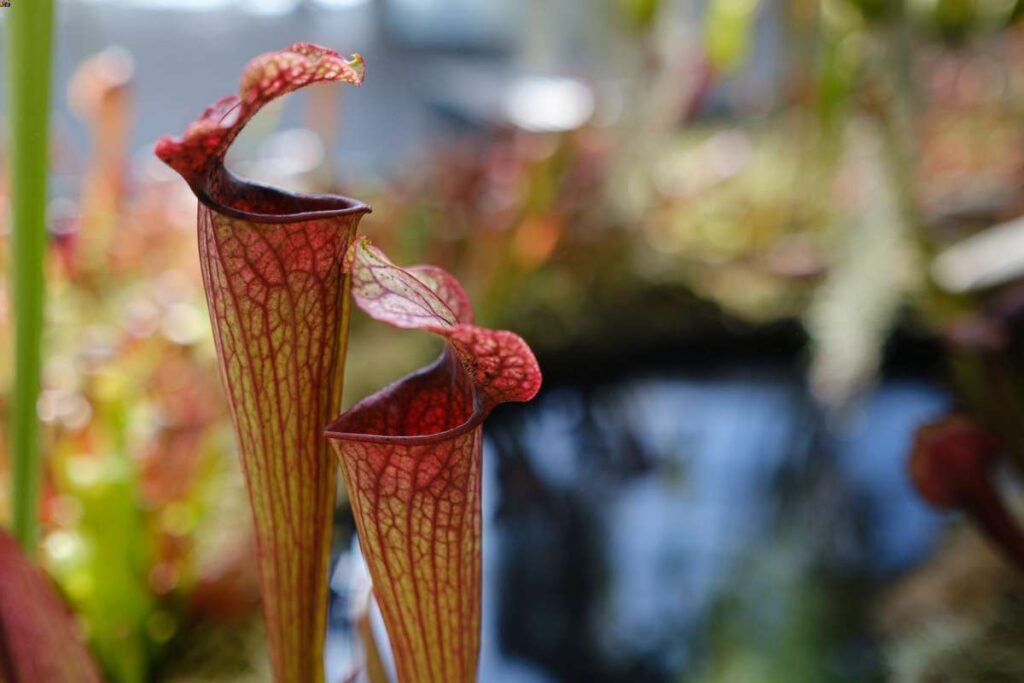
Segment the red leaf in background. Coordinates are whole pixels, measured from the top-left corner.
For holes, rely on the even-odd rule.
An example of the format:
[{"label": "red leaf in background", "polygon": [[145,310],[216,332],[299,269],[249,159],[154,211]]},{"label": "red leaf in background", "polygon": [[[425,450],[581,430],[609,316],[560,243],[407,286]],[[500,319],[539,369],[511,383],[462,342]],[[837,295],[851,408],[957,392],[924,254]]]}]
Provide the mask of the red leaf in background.
[{"label": "red leaf in background", "polygon": [[510,332],[474,327],[468,298],[459,283],[445,271],[426,265],[403,270],[389,262],[383,253],[364,240],[354,244],[348,256],[354,301],[372,317],[400,328],[424,330],[444,337],[448,347],[436,363],[399,381],[350,408],[326,430],[342,463],[363,551],[373,579],[374,589],[391,641],[401,683],[461,683],[475,680],[479,650],[481,601],[481,472],[482,422],[497,403],[531,400],[541,386],[541,372],[531,351],[521,338]]},{"label": "red leaf in background", "polygon": [[347,282],[342,263],[359,220],[369,207],[341,196],[292,194],[236,178],[224,166],[224,154],[241,129],[264,104],[286,93],[316,82],[339,81],[357,85],[362,81],[362,59],[347,60],[331,50],[298,43],[285,50],[256,57],[244,70],[238,96],[226,97],[207,109],[180,139],[162,138],[154,152],[187,180],[200,201],[198,213],[200,260],[221,371],[239,441],[254,517],[259,554],[263,604],[276,680],[303,683],[323,680],[322,656],[328,598],[328,566],[336,470],[322,435],[322,427],[337,414],[341,394],[348,319]]},{"label": "red leaf in background", "polygon": [[923,498],[936,507],[963,510],[1000,550],[1019,570],[1024,570],[1024,533],[1012,511],[1004,502],[999,489],[993,479],[995,466],[1006,449],[999,438],[970,416],[954,414],[918,427],[909,466],[911,480]]},{"label": "red leaf in background", "polygon": [[16,541],[4,531],[0,531],[0,682],[9,683],[98,683],[101,679],[95,664],[77,632],[72,615],[60,600],[47,576],[24,556]]}]

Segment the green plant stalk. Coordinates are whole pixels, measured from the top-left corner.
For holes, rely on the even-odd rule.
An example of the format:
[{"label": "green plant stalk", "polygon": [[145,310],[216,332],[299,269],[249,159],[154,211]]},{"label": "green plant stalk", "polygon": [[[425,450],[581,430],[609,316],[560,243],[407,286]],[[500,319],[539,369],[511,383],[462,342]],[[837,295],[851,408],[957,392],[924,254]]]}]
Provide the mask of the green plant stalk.
[{"label": "green plant stalk", "polygon": [[53,26],[53,0],[15,0],[7,11],[7,104],[9,120],[9,171],[11,198],[10,274],[14,329],[14,379],[10,399],[9,443],[12,467],[11,478],[12,524],[14,534],[30,557],[35,554],[41,474],[40,429],[36,408],[41,376],[41,348],[45,297],[44,264],[47,238],[45,224],[52,30]]}]

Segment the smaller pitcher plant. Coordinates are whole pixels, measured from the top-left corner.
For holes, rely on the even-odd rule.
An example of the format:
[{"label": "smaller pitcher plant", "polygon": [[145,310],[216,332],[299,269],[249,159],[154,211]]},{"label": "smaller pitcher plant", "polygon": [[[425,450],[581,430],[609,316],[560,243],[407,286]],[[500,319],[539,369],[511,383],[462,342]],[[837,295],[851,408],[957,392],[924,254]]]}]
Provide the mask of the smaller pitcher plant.
[{"label": "smaller pitcher plant", "polygon": [[432,265],[402,269],[389,262],[382,252],[363,240],[353,246],[347,259],[353,278],[352,294],[358,307],[375,319],[400,328],[427,331],[446,339],[446,348],[438,360],[355,405],[330,426],[327,431],[342,464],[360,538],[394,654],[400,683],[464,683],[476,680],[481,612],[481,516],[482,422],[497,404],[532,400],[541,386],[541,371],[526,342],[511,332],[474,327],[470,301],[456,278]]},{"label": "smaller pitcher plant", "polygon": [[350,288],[356,303],[373,317],[397,327],[423,330],[442,336],[449,346],[437,363],[364,400],[333,422],[327,431],[343,466],[358,527],[402,683],[441,681],[456,683],[475,680],[479,647],[482,421],[499,402],[530,400],[538,391],[542,376],[526,343],[513,333],[475,328],[467,296],[453,276],[431,266],[401,270],[367,242],[355,240],[356,225],[370,207],[342,196],[289,193],[235,177],[223,164],[228,148],[246,123],[269,101],[310,84],[334,80],[359,86],[363,77],[363,62],[311,44],[299,44],[255,58],[244,70],[239,93],[216,102],[178,139],[162,138],[154,152],[185,178],[198,198],[199,255],[221,373],[239,442],[255,525],[265,616],[275,680],[290,683],[322,682],[329,557],[336,466],[329,455],[323,427],[339,413],[348,329]]}]

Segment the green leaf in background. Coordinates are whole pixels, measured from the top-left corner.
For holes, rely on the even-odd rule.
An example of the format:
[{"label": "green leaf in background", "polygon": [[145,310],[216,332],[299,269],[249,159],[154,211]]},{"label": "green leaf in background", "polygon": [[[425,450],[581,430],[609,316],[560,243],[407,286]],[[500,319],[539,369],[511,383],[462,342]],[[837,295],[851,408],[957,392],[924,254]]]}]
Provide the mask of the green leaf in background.
[{"label": "green leaf in background", "polygon": [[661,5],[661,0],[619,0],[618,5],[620,14],[635,28],[642,31],[649,29],[654,23]]},{"label": "green leaf in background", "polygon": [[9,165],[11,216],[11,294],[15,332],[14,379],[10,402],[9,438],[12,472],[12,521],[14,533],[28,554],[34,554],[37,536],[38,509],[42,462],[39,439],[39,421],[36,410],[41,374],[41,350],[45,296],[44,264],[47,240],[45,224],[53,0],[31,0],[15,3],[7,10],[7,82]]},{"label": "green leaf in background", "polygon": [[754,23],[760,3],[759,0],[711,0],[708,4],[705,20],[705,37],[708,60],[716,69],[725,72],[733,70],[742,65],[750,49]]},{"label": "green leaf in background", "polygon": [[113,449],[101,455],[75,454],[62,461],[65,486],[81,507],[80,522],[76,529],[59,531],[49,535],[44,546],[48,566],[64,587],[72,604],[89,628],[88,639],[109,680],[115,683],[141,683],[147,680],[149,649],[147,626],[155,607],[147,583],[147,537],[139,512],[136,492],[139,488],[137,468],[128,455]]}]

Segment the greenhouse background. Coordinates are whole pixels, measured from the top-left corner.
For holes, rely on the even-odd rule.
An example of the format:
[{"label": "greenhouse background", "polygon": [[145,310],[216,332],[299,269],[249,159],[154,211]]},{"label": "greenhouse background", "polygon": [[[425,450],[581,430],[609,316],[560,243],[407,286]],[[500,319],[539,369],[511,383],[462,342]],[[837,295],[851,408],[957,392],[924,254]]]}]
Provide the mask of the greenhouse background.
[{"label": "greenhouse background", "polygon": [[[38,540],[25,551],[57,598],[102,681],[286,681],[261,613],[261,574],[239,444],[215,346],[196,235],[197,193],[153,152],[158,137],[181,134],[209,104],[234,91],[250,59],[302,42],[362,56],[366,80],[357,88],[322,82],[263,107],[234,142],[226,161],[231,173],[291,192],[346,195],[373,207],[358,228],[398,266],[433,263],[461,281],[481,327],[512,331],[527,341],[544,375],[533,401],[498,406],[483,428],[480,667],[465,679],[502,683],[982,682],[1024,680],[1022,481],[1024,470],[1024,25],[1024,2],[1005,0],[60,0],[55,3],[45,205],[45,304],[38,399],[33,412],[19,392],[18,273],[26,268],[13,240],[0,242],[0,521],[12,528],[21,497],[12,437],[20,410],[38,419]],[[360,549],[359,512],[340,478],[331,540],[324,680],[417,683],[401,676],[403,654]],[[341,406],[345,409],[435,358],[446,344],[436,336],[393,329],[366,307],[352,310]],[[0,226],[7,237],[18,232],[11,74],[20,68],[11,14],[41,0],[16,0],[0,12],[6,85],[0,97]],[[0,558],[0,679],[21,682],[16,584]]]}]

